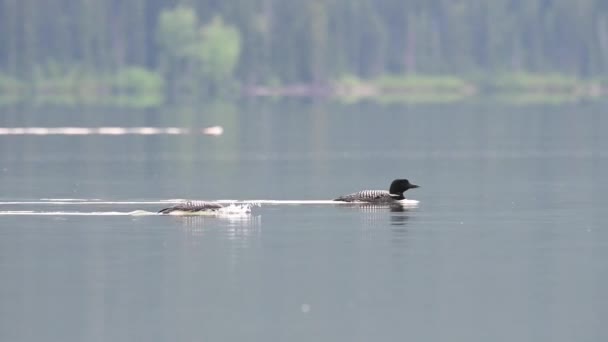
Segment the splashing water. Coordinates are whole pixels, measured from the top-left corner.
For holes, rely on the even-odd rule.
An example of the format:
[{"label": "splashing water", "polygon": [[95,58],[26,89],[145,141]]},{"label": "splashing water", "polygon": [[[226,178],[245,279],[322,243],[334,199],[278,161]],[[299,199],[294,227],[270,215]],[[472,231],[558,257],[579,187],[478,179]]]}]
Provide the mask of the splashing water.
[{"label": "splashing water", "polygon": [[180,216],[214,216],[229,217],[247,216],[251,214],[251,207],[261,206],[256,203],[230,203],[230,204],[219,209],[215,210],[202,210],[198,211],[176,210],[172,211],[167,215]]}]

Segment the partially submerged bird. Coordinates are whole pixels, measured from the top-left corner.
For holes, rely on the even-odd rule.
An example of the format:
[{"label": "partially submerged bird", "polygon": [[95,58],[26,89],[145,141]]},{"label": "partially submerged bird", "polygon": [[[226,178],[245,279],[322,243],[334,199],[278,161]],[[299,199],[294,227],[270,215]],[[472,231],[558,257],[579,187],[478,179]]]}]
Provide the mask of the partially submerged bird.
[{"label": "partially submerged bird", "polygon": [[391,203],[406,199],[405,198],[403,193],[409,189],[418,188],[419,186],[411,183],[406,179],[397,179],[392,182],[388,191],[384,190],[365,190],[342,196],[338,197],[333,201],[348,202],[357,202],[380,203]]},{"label": "partially submerged bird", "polygon": [[225,207],[221,204],[212,202],[202,201],[188,201],[186,202],[177,204],[173,206],[158,211],[159,214],[183,215],[202,214],[208,213],[209,214],[217,213],[221,209]]}]

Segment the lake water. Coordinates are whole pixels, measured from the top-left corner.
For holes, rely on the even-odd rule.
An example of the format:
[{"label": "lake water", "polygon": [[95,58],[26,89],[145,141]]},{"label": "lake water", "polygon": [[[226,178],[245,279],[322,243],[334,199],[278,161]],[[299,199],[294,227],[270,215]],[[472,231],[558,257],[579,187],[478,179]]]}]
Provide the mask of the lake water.
[{"label": "lake water", "polygon": [[[596,104],[549,106],[503,106],[488,104],[418,106],[395,106],[277,103],[269,105],[226,105],[156,111],[62,110],[49,108],[1,110],[0,127],[173,127],[194,129],[214,125],[224,126],[224,135],[215,137],[196,134],[154,135],[0,135],[0,341],[574,341],[608,341],[608,219],[606,214],[608,182],[608,107]],[[127,215],[134,210],[153,212],[166,206],[169,199],[325,200],[361,189],[386,189],[393,178],[406,178],[422,186],[405,194],[421,204],[404,210],[324,204],[264,204],[243,217],[183,217]]]}]

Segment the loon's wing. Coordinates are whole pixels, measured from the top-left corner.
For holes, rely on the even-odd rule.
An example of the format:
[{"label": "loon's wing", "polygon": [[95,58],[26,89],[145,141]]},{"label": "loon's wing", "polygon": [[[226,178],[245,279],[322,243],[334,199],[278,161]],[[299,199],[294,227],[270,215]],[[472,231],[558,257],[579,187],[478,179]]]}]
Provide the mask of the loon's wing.
[{"label": "loon's wing", "polygon": [[372,202],[379,201],[388,200],[392,199],[389,192],[385,190],[364,190],[357,192],[339,197],[333,200],[335,201],[350,202],[358,201],[363,202]]},{"label": "loon's wing", "polygon": [[161,210],[157,213],[168,214],[175,211],[193,212],[206,211],[215,211],[224,207],[221,204],[217,203],[202,201],[188,201],[183,203],[181,203]]}]

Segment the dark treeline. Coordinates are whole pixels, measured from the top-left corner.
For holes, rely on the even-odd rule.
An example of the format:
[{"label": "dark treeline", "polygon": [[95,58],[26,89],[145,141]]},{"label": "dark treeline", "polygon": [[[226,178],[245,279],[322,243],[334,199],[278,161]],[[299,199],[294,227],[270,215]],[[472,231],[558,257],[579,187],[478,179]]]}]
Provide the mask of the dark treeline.
[{"label": "dark treeline", "polygon": [[159,24],[162,13],[181,6],[192,9],[196,15],[195,22],[203,28],[214,20],[220,20],[225,26],[237,29],[236,39],[238,44],[236,66],[229,72],[242,84],[265,84],[320,83],[347,75],[368,78],[384,75],[430,74],[472,75],[515,71],[564,74],[588,78],[608,75],[608,1],[602,0],[304,0],[182,0],[0,0],[0,72],[19,79],[30,80],[37,69],[78,67],[96,72],[112,72],[122,68],[135,66],[162,72],[165,56],[177,64],[179,56],[167,57],[172,45],[160,38]]}]

